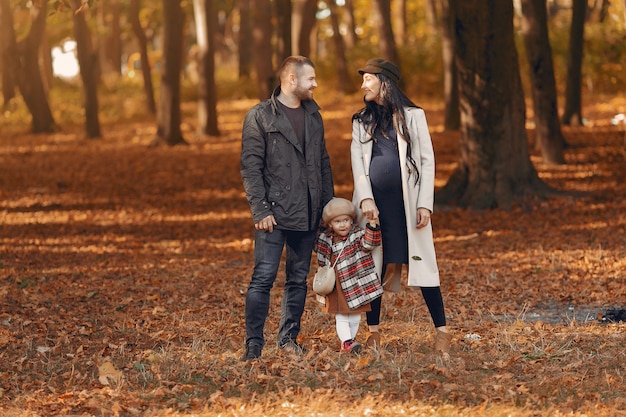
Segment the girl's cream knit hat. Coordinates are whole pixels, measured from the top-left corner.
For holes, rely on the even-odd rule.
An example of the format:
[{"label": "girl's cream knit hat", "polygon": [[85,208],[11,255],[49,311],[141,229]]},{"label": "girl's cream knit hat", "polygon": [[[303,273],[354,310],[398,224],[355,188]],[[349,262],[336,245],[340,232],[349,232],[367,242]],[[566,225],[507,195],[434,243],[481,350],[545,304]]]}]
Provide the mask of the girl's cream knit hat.
[{"label": "girl's cream knit hat", "polygon": [[356,211],[354,206],[352,202],[344,198],[335,197],[329,201],[326,205],[323,210],[322,217],[324,223],[329,224],[330,221],[336,217],[342,215],[347,215],[355,219],[356,215]]}]

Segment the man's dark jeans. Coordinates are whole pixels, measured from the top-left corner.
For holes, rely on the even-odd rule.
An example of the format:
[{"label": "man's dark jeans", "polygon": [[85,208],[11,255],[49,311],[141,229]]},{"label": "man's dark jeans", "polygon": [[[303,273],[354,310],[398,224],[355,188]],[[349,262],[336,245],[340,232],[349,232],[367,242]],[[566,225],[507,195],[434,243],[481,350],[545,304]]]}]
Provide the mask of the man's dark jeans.
[{"label": "man's dark jeans", "polygon": [[274,284],[281,259],[283,249],[286,245],[286,276],[281,309],[281,317],[278,335],[278,344],[281,345],[290,341],[295,341],[300,331],[300,323],[305,304],[307,291],[307,276],[309,272],[316,230],[304,232],[275,229],[272,233],[264,231],[255,231],[255,246],[254,250],[255,264],[253,273],[246,297],[246,344],[256,344],[264,347],[265,341],[263,332],[270,305],[270,292]]}]

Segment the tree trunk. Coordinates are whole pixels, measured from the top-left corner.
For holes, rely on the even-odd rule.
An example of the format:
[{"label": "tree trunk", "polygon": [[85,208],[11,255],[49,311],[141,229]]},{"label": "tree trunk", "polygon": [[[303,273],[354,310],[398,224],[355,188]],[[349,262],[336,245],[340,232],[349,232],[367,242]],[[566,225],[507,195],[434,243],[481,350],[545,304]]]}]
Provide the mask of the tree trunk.
[{"label": "tree trunk", "polygon": [[455,39],[454,17],[448,0],[442,0],[441,26],[442,28],[442,51],[445,111],[444,112],[444,126],[445,130],[459,130],[460,124],[459,95],[457,71],[454,59]]},{"label": "tree trunk", "polygon": [[28,36],[17,45],[17,56],[13,58],[17,63],[17,81],[22,96],[32,116],[32,133],[50,133],[58,130],[49,105],[41,74],[39,63],[39,54],[41,42],[45,32],[47,11],[47,0],[33,4],[30,10],[32,22]]},{"label": "tree trunk", "polygon": [[99,55],[100,69],[100,73],[107,73],[114,72],[121,75],[121,49],[120,26],[120,6],[118,0],[100,0],[97,6],[98,36],[98,42],[97,47]]},{"label": "tree trunk", "polygon": [[355,21],[354,12],[354,0],[345,0],[344,13],[344,21],[346,22],[348,30],[344,39],[348,48],[352,48],[356,46],[358,42],[357,30],[357,26]]},{"label": "tree trunk", "polygon": [[407,33],[407,9],[406,0],[397,0],[392,14],[394,23],[393,27],[394,41],[396,46],[401,46],[405,44]]},{"label": "tree trunk", "polygon": [[513,3],[500,0],[488,0],[470,3],[463,0],[451,0],[450,5],[455,17],[456,39],[455,52],[458,69],[461,109],[461,136],[458,166],[447,183],[437,194],[437,203],[454,204],[479,209],[501,208],[509,209],[517,202],[523,202],[526,197],[548,192],[548,188],[539,178],[530,160],[525,125],[525,106],[513,33]]},{"label": "tree trunk", "polygon": [[335,52],[335,67],[337,71],[339,86],[342,92],[349,94],[356,92],[355,85],[351,80],[348,71],[345,47],[343,37],[340,32],[339,25],[339,12],[335,0],[331,0],[328,4],[331,13],[330,17],[333,30],[333,41]]},{"label": "tree trunk", "polygon": [[45,36],[43,36],[42,41],[40,48],[39,55],[40,68],[44,89],[46,93],[46,96],[48,96],[49,92],[53,85],[54,78],[53,71],[53,64],[52,60],[51,49],[48,38]]},{"label": "tree trunk", "polygon": [[101,136],[99,117],[99,108],[97,92],[97,73],[98,69],[97,60],[97,54],[93,52],[91,35],[85,19],[85,4],[80,0],[72,0],[73,13],[74,33],[77,44],[77,56],[80,68],[80,73],[83,84],[83,88],[85,104],[86,128],[86,134],[87,138],[97,138]]},{"label": "tree trunk", "polygon": [[220,133],[218,129],[217,110],[217,98],[215,82],[215,32],[214,30],[217,24],[217,15],[214,8],[213,0],[193,0],[196,31],[196,36],[198,48],[199,77],[198,94],[198,132],[202,134],[218,136]]},{"label": "tree trunk", "polygon": [[585,17],[587,6],[587,0],[573,0],[571,29],[570,27],[569,51],[567,63],[567,72],[565,106],[564,112],[562,120],[564,125],[582,125],[581,92],[584,30]]},{"label": "tree trunk", "polygon": [[276,27],[277,31],[277,56],[278,62],[282,62],[286,58],[292,54],[291,19],[292,11],[291,0],[275,0],[276,8],[276,13],[277,23]]},{"label": "tree trunk", "polygon": [[163,143],[169,146],[187,143],[183,137],[180,127],[181,122],[180,93],[181,88],[180,81],[182,64],[183,34],[184,14],[179,0],[163,0],[163,68],[161,76],[160,98],[157,114],[157,136],[152,145]]},{"label": "tree trunk", "polygon": [[601,3],[600,9],[598,13],[598,22],[603,23],[604,23],[608,15],[611,3],[611,1],[609,0],[602,0]]},{"label": "tree trunk", "polygon": [[13,26],[13,16],[9,0],[0,0],[0,59],[2,62],[2,79],[3,107],[8,106],[11,100],[15,98],[17,85],[17,61],[15,58],[17,54],[16,43]]},{"label": "tree trunk", "polygon": [[257,95],[260,100],[264,100],[270,97],[276,82],[272,64],[272,48],[271,43],[272,37],[271,8],[271,4],[270,0],[253,0],[253,56],[257,79]]},{"label": "tree trunk", "polygon": [[536,149],[540,150],[544,163],[555,164],[561,164],[565,162],[563,151],[565,140],[561,131],[558,112],[556,86],[553,67],[551,50],[547,26],[547,13],[546,0],[522,0],[522,29],[527,57],[529,64],[534,113]]},{"label": "tree trunk", "polygon": [[438,29],[438,25],[444,17],[445,9],[449,8],[447,0],[443,0],[441,6],[441,16],[439,16],[438,9],[438,0],[427,0],[425,3],[426,17],[427,22],[431,29],[432,33],[437,33]]},{"label": "tree trunk", "polygon": [[139,19],[140,0],[131,0],[129,7],[129,18],[134,33],[138,41],[141,63],[141,67],[146,98],[147,108],[150,114],[156,114],[156,105],[154,95],[154,90],[152,82],[151,69],[147,47],[148,41]]},{"label": "tree trunk", "polygon": [[390,0],[374,0],[375,5],[375,9],[377,13],[377,23],[380,40],[379,38],[380,50],[383,58],[393,62],[401,68],[398,55],[396,49],[391,23],[391,15]]},{"label": "tree trunk", "polygon": [[252,61],[252,27],[250,7],[251,0],[238,0],[239,13],[240,17],[238,47],[239,57],[239,78],[249,78],[251,73]]},{"label": "tree trunk", "polygon": [[296,54],[309,57],[311,54],[311,34],[316,23],[315,15],[317,11],[317,0],[295,0],[293,17],[294,21],[294,27],[299,27],[296,44],[298,49],[293,53]]},{"label": "tree trunk", "polygon": [[111,0],[111,32],[108,38],[108,58],[114,71],[120,76],[122,68],[121,62],[121,52],[122,48],[121,44],[120,11],[120,7],[119,0]]}]

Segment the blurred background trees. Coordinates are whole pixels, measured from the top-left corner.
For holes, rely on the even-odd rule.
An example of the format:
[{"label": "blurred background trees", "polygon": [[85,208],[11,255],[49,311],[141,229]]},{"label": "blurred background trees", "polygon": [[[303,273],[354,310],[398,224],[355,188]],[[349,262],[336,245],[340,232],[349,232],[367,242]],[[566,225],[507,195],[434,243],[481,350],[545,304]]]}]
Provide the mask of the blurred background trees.
[{"label": "blurred background trees", "polygon": [[[362,82],[355,70],[371,57],[386,57],[401,66],[403,87],[418,103],[435,98],[445,103],[445,129],[460,130],[465,140],[482,142],[492,153],[501,137],[488,137],[480,123],[506,124],[493,135],[506,136],[506,145],[527,143],[526,135],[515,137],[527,116],[524,97],[528,97],[529,111],[535,124],[535,145],[546,163],[564,163],[563,150],[567,145],[560,130],[562,124],[585,124],[582,102],[625,90],[626,34],[626,0],[525,0],[471,1],[449,0],[300,0],[165,0],[161,2],[106,0],[0,0],[0,67],[3,99],[0,132],[7,127],[48,133],[65,126],[84,125],[86,138],[101,137],[100,125],[153,117],[157,130],[154,144],[186,144],[180,129],[182,103],[197,103],[197,135],[219,136],[217,107],[220,102],[245,98],[265,100],[277,84],[275,71],[284,57],[291,54],[309,55],[316,64],[321,92],[352,95]],[[520,89],[487,108],[480,108],[480,101],[469,100],[468,92],[493,98],[499,85],[515,84],[520,77]],[[464,192],[476,193],[475,187],[462,180],[446,188],[449,201],[476,201]],[[514,49],[510,63],[498,58],[510,52],[497,43],[489,44],[479,36],[503,37],[511,42],[504,47]],[[520,158],[518,167],[528,167],[528,151],[515,147],[522,152],[497,154],[500,161]],[[521,106],[517,117],[499,120],[498,106]],[[476,156],[492,175],[498,162],[483,155],[465,155],[465,163]],[[506,201],[504,194],[517,194],[512,185],[499,197],[487,198],[480,206]],[[471,116],[478,110],[492,112],[484,120]],[[500,15],[484,8],[487,3],[499,9]],[[469,52],[485,51],[478,61]],[[525,181],[534,177],[530,166]],[[465,53],[459,50],[459,42],[464,42]]]},{"label": "blurred background trees", "polygon": [[[214,58],[216,88],[209,82],[207,87],[216,92],[216,99],[247,97],[265,98],[275,85],[274,72],[282,59],[288,54],[306,54],[318,64],[318,76],[330,87],[351,93],[360,82],[353,70],[371,56],[382,56],[401,64],[406,90],[419,96],[442,96],[449,59],[445,59],[448,46],[447,3],[428,0],[377,0],[373,3],[363,0],[341,0],[330,3],[316,0],[209,0],[202,2],[185,0],[177,1],[185,17],[179,28],[181,34],[183,100],[195,100],[199,92],[202,59]],[[153,82],[159,86],[164,61],[163,50],[165,25],[175,17],[164,10],[162,2],[103,0],[44,1],[2,0],[0,10],[3,22],[1,32],[3,109],[15,110],[26,97],[15,97],[18,57],[26,53],[38,53],[41,78],[47,93],[89,87],[79,85],[77,37],[74,10],[79,9],[86,24],[93,50],[87,62],[96,65],[99,93],[105,96],[118,88],[143,87]],[[593,0],[538,0],[535,7],[546,6],[546,34],[550,37],[556,92],[563,98],[569,85],[581,85],[586,92],[600,93],[624,90],[625,32],[624,1]],[[522,34],[522,6],[532,2],[516,0],[515,33],[521,56],[525,56]],[[582,120],[576,98],[562,100],[564,105],[572,103],[575,110],[568,110],[564,122],[569,123],[573,112]],[[154,113],[150,90],[146,88],[143,113]],[[48,20],[36,22],[32,17],[42,7]],[[530,85],[532,72],[522,71],[524,85]],[[200,19],[194,15],[208,13],[200,7],[204,2],[210,8],[209,15]],[[197,29],[198,23],[204,21],[211,27]],[[148,62],[151,68],[150,80],[145,69]],[[351,86],[346,83],[345,72],[351,77]],[[23,46],[12,46],[11,38]]]}]

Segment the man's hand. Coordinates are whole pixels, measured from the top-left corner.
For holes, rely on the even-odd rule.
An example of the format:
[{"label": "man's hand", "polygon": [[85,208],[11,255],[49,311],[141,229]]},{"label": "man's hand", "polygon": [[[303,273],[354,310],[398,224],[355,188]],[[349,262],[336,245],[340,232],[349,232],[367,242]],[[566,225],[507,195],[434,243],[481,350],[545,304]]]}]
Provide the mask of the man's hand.
[{"label": "man's hand", "polygon": [[269,233],[273,232],[274,226],[278,225],[277,224],[273,215],[269,215],[257,223],[255,225],[255,229],[258,230],[265,230],[271,232]]}]

